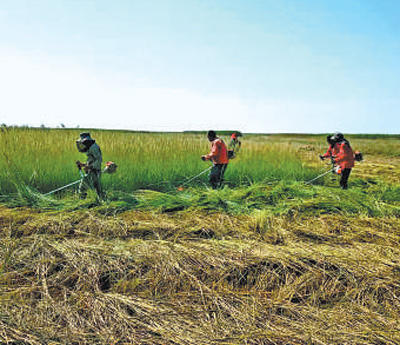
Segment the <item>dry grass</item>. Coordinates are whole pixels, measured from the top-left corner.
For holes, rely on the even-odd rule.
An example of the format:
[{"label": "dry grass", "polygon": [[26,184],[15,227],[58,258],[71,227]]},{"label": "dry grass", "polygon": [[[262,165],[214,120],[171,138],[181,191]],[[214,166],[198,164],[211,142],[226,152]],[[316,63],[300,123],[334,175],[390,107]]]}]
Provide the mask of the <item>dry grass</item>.
[{"label": "dry grass", "polygon": [[1,207],[0,306],[0,336],[3,342],[34,344],[355,344],[397,344],[400,340],[399,318],[400,304],[399,219],[381,219],[325,215],[315,218],[301,216],[271,217],[261,211],[246,215],[231,216],[223,213],[181,212],[162,214],[140,211],[129,211],[116,215],[101,216],[94,210],[66,212],[38,212],[28,209],[16,211]]}]

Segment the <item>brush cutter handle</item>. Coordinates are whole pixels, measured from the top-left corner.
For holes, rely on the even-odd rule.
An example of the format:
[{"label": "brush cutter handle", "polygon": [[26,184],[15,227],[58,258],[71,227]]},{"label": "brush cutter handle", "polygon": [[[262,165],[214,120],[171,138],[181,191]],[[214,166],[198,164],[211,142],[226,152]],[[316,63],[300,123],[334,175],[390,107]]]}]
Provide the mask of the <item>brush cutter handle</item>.
[{"label": "brush cutter handle", "polygon": [[83,163],[78,160],[76,163],[77,166],[80,172],[82,172],[82,168],[84,169],[85,173],[87,173],[91,170],[89,166],[85,163]]}]

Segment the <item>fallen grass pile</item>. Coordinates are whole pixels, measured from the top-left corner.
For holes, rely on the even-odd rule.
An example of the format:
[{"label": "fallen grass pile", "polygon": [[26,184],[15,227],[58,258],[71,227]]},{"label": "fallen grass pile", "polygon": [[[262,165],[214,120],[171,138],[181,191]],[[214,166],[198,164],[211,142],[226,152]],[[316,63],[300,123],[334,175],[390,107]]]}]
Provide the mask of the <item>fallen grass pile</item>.
[{"label": "fallen grass pile", "polygon": [[94,205],[88,201],[74,206],[66,201],[62,209],[21,208],[13,209],[0,206],[0,339],[5,342],[36,344],[291,344],[397,344],[400,340],[399,316],[400,312],[400,263],[399,259],[400,221],[398,213],[389,214],[389,209],[399,202],[390,188],[388,203],[377,203],[372,213],[369,209],[377,196],[369,195],[353,209],[336,209],[330,205],[335,199],[359,198],[361,192],[332,194],[329,188],[271,183],[267,186],[253,186],[241,189],[214,191],[187,190],[184,194],[171,195],[157,192],[140,192],[133,197],[122,196],[104,205]]},{"label": "fallen grass pile", "polygon": [[399,250],[395,246],[383,248],[375,244],[368,245],[357,243],[345,248],[316,243],[298,242],[288,239],[286,245],[273,245],[254,240],[245,242],[232,239],[179,241],[130,239],[112,240],[90,237],[63,239],[37,237],[17,239],[2,239],[1,310],[1,336],[4,341],[23,341],[33,344],[48,343],[70,343],[195,344],[243,344],[301,344],[318,343],[341,344],[346,342],[364,344],[394,344],[400,341],[398,324],[400,288],[398,283],[400,268],[398,261]]},{"label": "fallen grass pile", "polygon": [[280,182],[276,181],[265,184],[254,184],[250,187],[233,189],[227,188],[217,191],[213,190],[191,189],[181,193],[171,194],[145,190],[136,192],[132,195],[137,199],[134,207],[162,212],[171,212],[185,210],[207,210],[212,211],[217,210],[231,214],[244,214],[256,210],[266,210],[272,215],[281,215],[298,213],[309,217],[324,214],[338,213],[346,215],[387,216],[400,216],[400,195],[397,186],[378,185],[368,186],[342,191],[337,188],[312,187],[299,182]]}]

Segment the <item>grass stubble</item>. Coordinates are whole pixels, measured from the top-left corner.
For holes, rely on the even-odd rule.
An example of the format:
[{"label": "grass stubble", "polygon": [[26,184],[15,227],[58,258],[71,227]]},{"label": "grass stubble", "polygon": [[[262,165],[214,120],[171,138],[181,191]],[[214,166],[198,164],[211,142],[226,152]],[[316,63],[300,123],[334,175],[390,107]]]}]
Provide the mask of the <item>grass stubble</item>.
[{"label": "grass stubble", "polygon": [[[390,182],[396,173],[390,166],[398,166],[398,157],[376,152],[376,144],[368,146],[372,138],[359,139],[365,153],[372,146],[367,162],[362,163],[352,176],[353,187],[345,192],[337,189],[337,183],[328,177],[323,185],[312,186],[293,180],[282,181],[272,178],[235,188],[229,187],[219,191],[190,187],[181,193],[152,190],[137,190],[127,193],[111,191],[108,202],[100,205],[89,201],[78,201],[73,194],[31,205],[32,200],[23,205],[20,194],[16,203],[9,199],[0,206],[0,342],[7,344],[387,344],[400,344],[400,255],[400,202],[398,185],[378,181],[377,176]],[[316,153],[322,150],[316,138],[299,136],[292,140],[302,161],[311,167]],[[288,139],[283,136],[274,139],[275,144]],[[268,137],[253,139],[268,141]]]}]

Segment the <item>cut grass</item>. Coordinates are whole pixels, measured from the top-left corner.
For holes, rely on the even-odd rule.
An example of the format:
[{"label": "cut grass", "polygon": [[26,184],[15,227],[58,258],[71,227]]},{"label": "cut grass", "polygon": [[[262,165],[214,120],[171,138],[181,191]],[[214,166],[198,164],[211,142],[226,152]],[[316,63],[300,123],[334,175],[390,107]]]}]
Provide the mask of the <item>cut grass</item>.
[{"label": "cut grass", "polygon": [[[234,216],[223,213],[195,212],[153,213],[132,210],[117,215],[100,216],[96,208],[86,211],[35,213],[29,208],[25,212],[1,208],[3,218],[1,242],[0,310],[3,341],[17,341],[23,339],[29,343],[65,343],[202,344],[269,344],[350,343],[375,344],[381,341],[390,344],[400,341],[398,323],[400,290],[398,283],[400,268],[398,260],[399,218],[352,218],[342,215],[326,215],[316,218],[301,216],[272,217],[260,211]],[[26,233],[15,236],[17,227]]]}]

